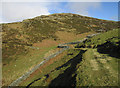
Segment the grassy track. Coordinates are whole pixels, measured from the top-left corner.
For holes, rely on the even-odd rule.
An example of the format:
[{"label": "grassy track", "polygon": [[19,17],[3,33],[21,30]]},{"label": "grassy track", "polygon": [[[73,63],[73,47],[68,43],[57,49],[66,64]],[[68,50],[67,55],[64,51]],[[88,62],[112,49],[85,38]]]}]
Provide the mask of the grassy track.
[{"label": "grassy track", "polygon": [[77,73],[78,74],[76,78],[77,82],[76,86],[118,86],[118,60],[117,58],[113,58],[105,54],[102,54],[98,53],[96,49],[88,49],[84,55],[83,54],[83,59],[82,64],[81,62],[78,66]]}]

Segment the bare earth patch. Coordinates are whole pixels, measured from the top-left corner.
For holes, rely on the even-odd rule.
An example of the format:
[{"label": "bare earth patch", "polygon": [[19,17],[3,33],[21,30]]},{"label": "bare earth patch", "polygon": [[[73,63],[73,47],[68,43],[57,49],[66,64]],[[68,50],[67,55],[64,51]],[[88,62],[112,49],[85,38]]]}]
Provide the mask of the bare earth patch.
[{"label": "bare earth patch", "polygon": [[57,37],[61,40],[59,41],[65,42],[69,42],[77,40],[81,40],[80,39],[85,37],[90,34],[93,34],[93,32],[90,32],[79,34],[76,35],[75,33],[63,31],[58,31],[54,34],[57,36],[59,36]]},{"label": "bare earth patch", "polygon": [[48,47],[58,45],[59,43],[51,39],[46,39],[41,42],[39,43],[34,43],[33,46],[38,47]]}]

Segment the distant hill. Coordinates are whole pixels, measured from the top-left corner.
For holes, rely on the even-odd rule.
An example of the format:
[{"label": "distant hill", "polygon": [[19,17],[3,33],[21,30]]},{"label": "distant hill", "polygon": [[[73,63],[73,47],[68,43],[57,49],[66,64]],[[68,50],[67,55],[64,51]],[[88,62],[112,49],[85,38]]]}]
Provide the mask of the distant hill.
[{"label": "distant hill", "polygon": [[21,22],[9,23],[5,24],[1,24],[2,26],[2,44],[3,62],[9,58],[14,55],[18,55],[27,53],[28,51],[29,50],[25,49],[25,46],[31,46],[35,43],[40,42],[45,39],[51,38],[55,40],[56,41],[60,39],[54,34],[58,31],[62,31],[71,32],[77,35],[78,34],[87,32],[92,31],[98,32],[102,32],[117,28],[118,27],[118,23],[114,21],[110,21],[99,19],[83,16],[77,14],[65,13],[60,13],[58,14],[44,15],[36,17],[32,19],[28,19],[24,20]]}]

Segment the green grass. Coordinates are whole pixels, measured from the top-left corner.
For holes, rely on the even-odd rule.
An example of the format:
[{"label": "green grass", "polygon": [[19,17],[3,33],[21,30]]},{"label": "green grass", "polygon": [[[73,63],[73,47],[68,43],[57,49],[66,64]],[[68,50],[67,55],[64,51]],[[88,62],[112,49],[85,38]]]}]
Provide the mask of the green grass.
[{"label": "green grass", "polygon": [[[76,87],[79,86],[118,86],[118,63],[119,59],[108,56],[110,55],[104,54],[99,54],[101,53],[97,52],[97,49],[88,49],[86,48],[87,51],[86,52],[82,54],[82,60],[79,64],[78,62],[73,70],[72,67],[72,63],[76,63],[76,59],[78,58],[74,58],[82,51],[79,49],[74,49],[68,50],[64,56],[59,60],[55,61],[40,71],[43,73],[39,72],[38,72],[31,77],[27,80],[22,82],[23,83],[19,85],[26,86],[30,83],[33,82],[30,86],[55,86],[62,85],[64,84],[60,84],[64,82],[65,84],[63,85],[68,85],[65,83],[69,83],[68,84],[71,82],[70,79],[73,79],[73,83],[72,81],[73,84],[75,80],[76,82]],[[68,55],[72,53],[74,55]],[[68,64],[67,64],[70,60],[71,62]],[[57,69],[55,69],[59,67],[61,68]],[[44,75],[49,75],[48,77]],[[71,74],[71,76],[67,75],[70,74]],[[76,70],[75,71],[75,72],[72,71]],[[79,56],[79,58],[78,61],[80,58]],[[71,83],[70,85],[72,85]],[[65,65],[66,64],[68,65]],[[42,79],[39,79],[40,78]],[[37,80],[38,79],[40,80]],[[35,80],[37,81],[34,81]]]},{"label": "green grass", "polygon": [[[54,14],[46,16],[40,16],[32,19],[28,19],[21,22],[10,23],[6,24],[1,24],[2,26],[2,40],[3,44],[2,45],[3,57],[3,61],[6,62],[8,60],[12,60],[11,56],[23,54],[24,53],[29,51],[23,46],[32,46],[33,43],[41,42],[42,40],[50,38],[56,39],[58,38],[55,34],[55,33],[63,28],[65,29],[62,31],[70,31],[77,34],[82,33],[88,32],[92,30],[94,31],[101,29],[108,31],[109,30],[117,28],[117,22],[112,21],[108,21],[97,19],[94,18],[81,16],[76,14],[65,13],[62,13],[58,14]],[[96,26],[93,30],[93,25],[96,25],[97,27]],[[73,32],[72,29],[75,29]],[[99,26],[99,29],[98,28]]]},{"label": "green grass", "polygon": [[[42,72],[39,72],[33,76],[29,78],[30,79],[25,81],[21,84],[19,85],[25,86],[37,79],[39,78],[43,78],[42,79],[35,82],[30,86],[40,85],[38,86],[44,86],[42,85],[48,86],[50,82],[51,81],[55,78],[60,74],[64,73],[65,70],[70,67],[70,65],[69,63],[66,67],[62,67],[58,70],[54,69],[61,66],[66,63],[71,59],[76,56],[79,52],[81,50],[76,50],[70,49],[72,50],[68,50],[62,53],[65,53],[65,56],[59,57],[62,58],[54,61],[54,62],[47,66],[43,69],[42,68]],[[49,78],[46,80],[50,80],[45,82],[47,83],[44,83],[45,80],[44,78],[45,78],[44,74],[45,75],[48,74],[49,74]],[[67,55],[71,53],[72,53],[74,54],[72,55]],[[43,79],[44,79],[44,81],[42,81]]]},{"label": "green grass", "polygon": [[77,46],[83,46],[81,45],[88,47],[89,46],[91,46],[94,47],[92,46],[97,47],[99,45],[103,44],[109,41],[110,42],[116,44],[118,44],[116,43],[120,41],[120,36],[119,38],[118,33],[119,29],[115,29],[110,31],[109,31],[98,35],[89,39],[83,43],[82,43]]},{"label": "green grass", "polygon": [[[107,54],[102,54],[98,52],[97,53],[97,49],[92,49],[87,48],[83,50],[86,50],[86,52],[80,54],[82,57],[82,61],[79,63],[77,63],[75,62],[81,58],[80,56],[78,56],[79,54],[82,50],[82,49],[73,49],[66,51],[66,54],[58,60],[56,60],[52,63],[47,66],[43,69],[40,70],[43,72],[39,72],[39,70],[37,73],[33,74],[33,76],[28,79],[29,80],[24,81],[19,85],[26,86],[31,83],[33,83],[29,86],[55,86],[62,85],[63,81],[65,83],[64,85],[67,85],[68,82],[68,84],[71,82],[70,79],[73,79],[73,83],[72,81],[73,84],[75,80],[76,82],[75,86],[118,86],[118,63],[119,59],[112,57],[111,57]],[[49,75],[48,77],[44,75]],[[59,69],[55,69],[58,68],[59,66]],[[68,75],[71,74],[71,76]],[[78,59],[76,58],[80,58]],[[72,85],[71,83],[70,85]],[[68,63],[70,64],[67,64]],[[42,79],[39,79],[40,78]],[[38,79],[40,80],[37,80]],[[35,80],[37,81],[34,81]]]},{"label": "green grass", "polygon": [[76,78],[77,82],[76,86],[118,86],[118,64],[120,56],[119,57],[120,42],[120,38],[118,34],[119,33],[119,29],[116,29],[109,31],[98,35],[88,39],[88,40],[76,46],[83,48],[81,49],[88,48],[84,55],[83,53],[83,57],[82,64],[81,62],[78,66],[77,74],[78,74]]},{"label": "green grass", "polygon": [[[60,14],[54,14],[46,16],[42,16],[31,19],[28,19],[21,22],[11,23],[5,24],[0,24],[1,25],[2,25],[2,51],[3,77],[3,84],[6,85],[10,84],[10,83],[16,79],[33,66],[37,64],[44,59],[38,59],[43,57],[43,55],[51,49],[55,48],[55,46],[51,47],[43,48],[44,50],[45,51],[33,50],[25,47],[32,47],[33,44],[36,43],[40,42],[45,39],[49,39],[51,38],[57,40],[58,38],[55,34],[56,32],[61,30],[64,31],[68,31],[77,34],[88,32],[92,31],[96,31],[97,33],[98,28],[101,29],[108,31],[108,30],[115,29],[117,26],[117,22],[111,21],[107,21],[93,18],[89,17],[86,17],[75,14],[62,13]],[[118,39],[112,39],[114,40],[109,40],[116,44],[117,40]],[[90,45],[94,43],[90,43],[89,42],[85,44],[88,44]],[[96,43],[98,45],[97,41],[93,42]],[[31,59],[28,64],[28,58],[29,60]],[[98,27],[94,27],[93,29],[93,25]],[[102,43],[105,42],[103,39]],[[49,70],[48,68],[46,71]],[[95,39],[91,40],[94,41],[94,40]],[[50,19],[53,18],[55,19]],[[74,29],[76,30],[71,30]],[[40,49],[42,49],[41,47]]]},{"label": "green grass", "polygon": [[8,85],[12,82],[14,81],[21,76],[26,72],[28,71],[38,64],[45,59],[43,58],[45,53],[49,52],[48,51],[56,48],[56,46],[51,46],[53,47],[43,48],[42,51],[35,49],[29,49],[29,53],[25,55],[23,55],[17,56],[19,57],[15,60],[11,62],[7,65],[3,66],[2,73],[3,71],[3,85]]},{"label": "green grass", "polygon": [[[20,84],[25,86],[32,82],[34,82],[29,86],[55,86],[66,85],[81,86],[118,86],[118,67],[119,57],[113,56],[111,56],[111,53],[103,53],[98,50],[101,47],[97,47],[91,48],[84,47],[82,48],[77,48],[66,51],[66,55],[59,60],[53,62],[43,69],[41,70],[42,72],[35,73],[38,74],[31,77],[27,80]],[[116,35],[118,32],[117,28],[116,30],[109,31],[105,33],[95,36],[91,38],[85,42],[80,45],[84,44],[92,46],[91,45],[91,44],[96,45],[96,46],[104,44],[109,41],[110,42],[112,42],[116,47],[109,46],[109,44],[105,46],[108,46],[108,50],[110,47],[110,50],[115,48],[119,48],[119,39],[118,35]],[[42,78],[38,80],[36,80],[38,78]],[[106,48],[102,49],[104,51],[105,49]],[[60,69],[55,69],[55,68],[59,68]],[[82,59],[82,61],[79,60]],[[47,74],[48,76],[48,77],[46,76]],[[81,52],[84,51],[83,53]],[[35,79],[36,81],[34,81]],[[76,80],[76,84],[75,82]],[[71,80],[73,81],[70,81]]]},{"label": "green grass", "polygon": [[[84,54],[83,55],[83,59],[82,64],[81,62],[78,66],[77,73],[78,74],[76,78],[77,82],[76,86],[118,86],[118,60],[117,58],[113,58],[105,54],[101,54],[96,51],[96,49],[88,49],[86,53]],[[97,55],[97,60],[96,58]]]}]

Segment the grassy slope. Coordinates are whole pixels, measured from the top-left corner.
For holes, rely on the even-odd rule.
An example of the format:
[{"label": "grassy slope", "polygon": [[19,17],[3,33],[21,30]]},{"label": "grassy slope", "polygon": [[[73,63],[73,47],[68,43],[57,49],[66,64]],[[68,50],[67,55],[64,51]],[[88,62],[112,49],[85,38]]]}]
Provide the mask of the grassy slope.
[{"label": "grassy slope", "polygon": [[[118,86],[118,61],[120,61],[119,58],[114,56],[114,57],[108,54],[101,53],[98,51],[98,47],[93,47],[95,48],[81,48],[71,49],[64,53],[66,54],[62,55],[64,56],[56,57],[54,62],[54,59],[53,62],[49,64],[43,69],[40,68],[36,73],[33,73],[31,77],[30,77],[21,84],[22,85],[26,85],[24,86],[31,84],[30,86],[68,86],[106,86]],[[101,34],[90,39],[90,40],[95,39],[96,39],[97,41],[98,37],[104,40],[106,38],[101,38],[106,35],[106,37],[107,37],[105,41],[110,38],[110,39],[116,36],[117,30],[112,30],[114,31],[110,31],[103,34]],[[112,43],[117,44],[118,40],[117,42],[116,40]],[[101,44],[102,46],[102,43],[106,43],[105,42],[101,42]],[[120,39],[119,38],[118,35],[116,38]],[[85,44],[88,43],[87,41]],[[93,42],[92,40],[91,43]],[[112,36],[111,34],[112,32]],[[99,42],[98,44],[100,44]],[[113,39],[112,40],[113,42]]]},{"label": "grassy slope", "polygon": [[76,86],[118,86],[118,59],[116,58],[111,57],[105,54],[106,55],[98,53],[96,50],[97,49],[88,49],[86,53],[83,55],[83,59],[82,64],[81,62],[78,66],[77,73],[78,74],[76,78],[77,81]]},{"label": "grassy slope", "polygon": [[76,47],[87,48],[88,48],[87,52],[83,55],[83,59],[82,64],[81,62],[78,66],[77,74],[78,72],[77,78],[76,76],[77,82],[76,86],[118,86],[118,64],[120,57],[119,55],[120,51],[120,36],[118,36],[119,30],[117,29],[115,30],[109,31],[105,33],[95,36],[94,37],[89,39],[83,43],[80,44]]},{"label": "grassy slope", "polygon": [[[84,17],[76,14],[51,14],[53,15],[46,16],[42,16],[31,19],[25,20],[21,22],[12,23],[6,24],[2,24],[2,30],[3,28],[2,34],[3,42],[2,40],[2,44],[3,68],[3,85],[7,85],[11,83],[14,80],[41,61],[45,53],[46,53],[50,50],[55,48],[58,43],[62,43],[67,42],[78,40],[79,37],[80,39],[80,36],[84,36],[85,35],[79,35],[79,33],[82,33],[87,32],[92,30],[90,29],[93,29],[91,33],[90,34],[99,29],[108,30],[110,30],[117,27],[117,23],[112,21],[108,21],[96,19],[88,17]],[[39,46],[40,50],[28,48],[29,47],[33,47],[35,43],[42,43],[40,42],[46,39],[51,39],[55,41],[56,43],[47,47],[48,46],[44,46],[46,47],[41,49],[41,46]],[[38,63],[38,57],[41,58]],[[62,37],[60,36],[64,36],[65,38],[65,39]],[[23,65],[24,60],[26,63],[24,64]],[[30,61],[30,63],[28,63],[26,62]],[[69,37],[71,34],[71,38]],[[84,34],[86,35],[88,33]],[[14,72],[14,74],[11,73]],[[65,33],[67,34],[62,34]],[[50,42],[45,42],[48,43]],[[31,62],[30,60],[31,57]]]},{"label": "grassy slope", "polygon": [[23,55],[18,56],[18,57],[15,61],[11,61],[9,64],[4,66],[2,71],[3,73],[3,77],[2,80],[3,78],[3,83],[4,85],[8,85],[15,80],[21,76],[26,72],[28,71],[38,64],[45,59],[43,59],[43,58],[45,54],[46,53],[51,50],[57,48],[54,46],[50,47],[41,49],[43,50],[29,49],[31,50],[28,54],[21,56]]},{"label": "grassy slope", "polygon": [[52,39],[56,40],[60,39],[54,34],[58,31],[64,31],[71,32],[77,34],[85,32],[91,31],[91,29],[95,31],[101,29],[105,31],[110,30],[116,28],[117,28],[117,22],[111,21],[100,20],[98,19],[87,17],[82,16],[75,14],[68,14],[63,13],[59,14],[54,14],[46,16],[42,16],[31,19],[25,20],[21,22],[12,23],[6,24],[2,24],[2,28],[3,46],[2,51],[3,49],[3,61],[6,65],[6,61],[11,60],[13,55],[17,55],[15,56],[25,53],[29,52],[28,51],[25,47],[26,46],[31,46],[35,43],[40,42],[44,39],[52,38]]},{"label": "grassy slope", "polygon": [[[62,54],[54,58],[53,58],[52,62],[48,61],[48,63],[45,63],[48,65],[42,66],[44,67],[37,70],[37,71],[32,74],[32,76],[31,76],[26,80],[22,83],[20,84],[26,86],[27,86],[27,85],[35,80],[36,80],[38,81],[36,81],[32,84],[31,85],[31,86],[35,86],[37,85],[41,86],[43,85],[48,86],[52,80],[53,80],[58,76],[60,75],[58,74],[64,74],[64,71],[69,68],[71,68],[71,61],[73,64],[73,60],[74,60],[76,59],[71,60],[71,58],[73,58],[78,54],[80,50],[69,50],[62,53]],[[45,75],[49,75],[49,76],[47,79]],[[38,80],[36,79],[40,78],[42,79]],[[72,54],[72,55],[69,54],[73,53]]]},{"label": "grassy slope", "polygon": [[119,29],[115,29],[113,30],[112,30],[108,32],[101,34],[89,39],[86,41],[78,45],[78,47],[96,47],[107,42],[110,42],[116,45],[117,47],[119,44],[120,39],[118,33],[119,33]]},{"label": "grassy slope", "polygon": [[[38,43],[36,43],[32,46],[37,47],[40,49],[36,49],[28,48],[29,47],[31,46],[25,47],[27,48],[29,49],[29,53],[28,53],[24,55],[20,55],[16,57],[18,58],[10,62],[8,61],[9,64],[3,66],[3,85],[7,85],[10,84],[10,83],[18,78],[33,67],[39,63],[43,60],[43,57],[46,57],[50,55],[56,51],[55,49],[56,47],[59,43],[63,43],[65,42],[64,40],[54,41],[50,39],[51,40],[43,40],[45,41]],[[67,42],[68,42],[78,39],[78,37],[80,38],[84,38],[86,35],[91,34],[92,34],[92,32],[88,32],[90,33],[80,34],[77,38],[77,35],[75,38],[67,40]],[[62,35],[61,36],[63,36],[67,37],[68,36]],[[59,36],[61,40],[60,34]],[[14,71],[14,75],[13,73]]]}]

